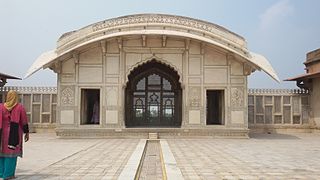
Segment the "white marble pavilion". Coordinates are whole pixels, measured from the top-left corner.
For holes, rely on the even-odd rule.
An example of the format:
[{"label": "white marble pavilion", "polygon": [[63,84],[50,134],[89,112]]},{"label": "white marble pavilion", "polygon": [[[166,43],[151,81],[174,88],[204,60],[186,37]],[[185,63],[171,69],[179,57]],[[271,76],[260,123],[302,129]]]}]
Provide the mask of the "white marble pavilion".
[{"label": "white marble pavilion", "polygon": [[41,55],[28,70],[27,77],[42,68],[50,68],[58,75],[57,132],[58,136],[145,136],[149,133],[158,133],[160,137],[169,136],[198,135],[235,135],[246,136],[248,132],[248,112],[247,77],[256,70],[261,70],[265,72],[277,81],[280,81],[267,59],[261,55],[249,51],[244,38],[216,24],[186,17],[162,14],[137,14],[110,19],[92,24],[78,30],[65,33],[59,38],[56,48]]}]

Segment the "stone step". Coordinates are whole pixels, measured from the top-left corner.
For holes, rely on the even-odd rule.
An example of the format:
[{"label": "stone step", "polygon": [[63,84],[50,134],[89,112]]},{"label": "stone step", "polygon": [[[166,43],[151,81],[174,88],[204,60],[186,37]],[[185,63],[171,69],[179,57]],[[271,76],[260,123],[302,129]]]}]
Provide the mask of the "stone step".
[{"label": "stone step", "polygon": [[158,133],[149,133],[148,136],[149,138],[147,139],[153,140],[158,139]]},{"label": "stone step", "polygon": [[99,137],[104,138],[136,138],[149,139],[153,138],[157,139],[180,138],[213,138],[211,137],[218,138],[248,138],[248,134],[249,130],[241,128],[227,128],[223,127],[219,128],[189,128],[191,129],[183,128],[60,128],[55,128],[57,136],[64,138],[91,138],[89,137],[95,138]]}]

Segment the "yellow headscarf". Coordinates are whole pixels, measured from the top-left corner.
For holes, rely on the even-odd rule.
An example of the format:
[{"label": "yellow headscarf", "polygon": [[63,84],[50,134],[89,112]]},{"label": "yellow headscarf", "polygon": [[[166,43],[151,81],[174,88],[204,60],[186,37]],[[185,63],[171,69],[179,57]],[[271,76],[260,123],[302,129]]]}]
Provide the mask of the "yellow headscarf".
[{"label": "yellow headscarf", "polygon": [[15,91],[11,90],[7,93],[6,102],[4,104],[5,108],[9,111],[11,111],[15,106],[18,102],[18,95]]}]

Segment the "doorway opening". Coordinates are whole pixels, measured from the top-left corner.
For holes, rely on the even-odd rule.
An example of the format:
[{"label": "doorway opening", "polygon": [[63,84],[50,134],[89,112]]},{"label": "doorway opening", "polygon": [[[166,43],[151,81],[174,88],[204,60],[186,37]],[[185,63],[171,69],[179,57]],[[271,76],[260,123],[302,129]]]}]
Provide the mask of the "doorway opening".
[{"label": "doorway opening", "polygon": [[129,80],[126,89],[126,127],[180,127],[181,123],[182,93],[181,86],[179,82],[179,76],[174,69],[155,60],[153,60],[134,69],[128,77]]},{"label": "doorway opening", "polygon": [[81,89],[81,125],[90,124],[100,124],[100,89]]},{"label": "doorway opening", "polygon": [[223,125],[224,123],[224,90],[207,90],[206,93],[207,100],[206,113],[206,124],[209,125]]}]

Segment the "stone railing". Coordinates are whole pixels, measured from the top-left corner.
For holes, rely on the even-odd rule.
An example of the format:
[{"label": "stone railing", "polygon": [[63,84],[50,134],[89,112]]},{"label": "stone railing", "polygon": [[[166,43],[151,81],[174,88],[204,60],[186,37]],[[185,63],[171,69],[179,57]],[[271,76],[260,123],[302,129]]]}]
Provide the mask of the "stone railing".
[{"label": "stone railing", "polygon": [[34,131],[38,128],[55,128],[56,117],[57,95],[57,87],[13,87],[7,86],[9,87],[0,87],[0,101],[3,102],[6,93],[10,90],[14,90],[18,92],[20,101],[24,105],[31,127]]},{"label": "stone railing", "polygon": [[6,92],[10,90],[14,90],[20,93],[34,93],[32,92],[39,93],[57,93],[57,87],[35,87],[19,86],[7,86],[3,87],[0,87],[0,92]]},{"label": "stone railing", "polygon": [[254,95],[263,94],[263,95],[270,94],[277,95],[284,94],[290,94],[288,95],[296,94],[307,94],[309,93],[308,90],[302,89],[249,89],[248,92],[248,94],[256,94]]},{"label": "stone railing", "polygon": [[309,116],[310,108],[309,104],[310,100],[309,92],[305,90],[297,89],[249,89],[248,94],[248,116],[249,128],[259,127],[293,127],[297,128],[302,127],[309,127],[311,122],[309,120]]}]

